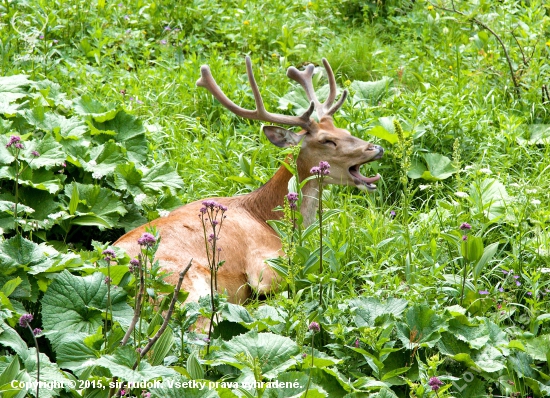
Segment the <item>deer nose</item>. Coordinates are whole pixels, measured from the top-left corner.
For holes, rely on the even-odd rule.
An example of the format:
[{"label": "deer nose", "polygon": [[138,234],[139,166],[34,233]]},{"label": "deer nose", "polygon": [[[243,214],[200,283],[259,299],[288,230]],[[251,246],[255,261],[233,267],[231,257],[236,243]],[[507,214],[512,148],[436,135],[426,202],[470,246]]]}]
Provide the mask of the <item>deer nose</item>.
[{"label": "deer nose", "polygon": [[379,155],[382,155],[384,152],[384,148],[379,145],[375,145],[375,148],[378,149],[379,153]]}]

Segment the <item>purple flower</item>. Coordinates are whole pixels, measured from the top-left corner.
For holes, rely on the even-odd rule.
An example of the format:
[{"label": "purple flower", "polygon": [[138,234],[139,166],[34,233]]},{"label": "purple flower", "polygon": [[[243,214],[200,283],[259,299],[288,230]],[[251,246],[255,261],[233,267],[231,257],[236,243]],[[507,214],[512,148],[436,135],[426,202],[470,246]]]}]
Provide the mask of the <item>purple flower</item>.
[{"label": "purple flower", "polygon": [[162,40],[159,42],[163,45],[166,45],[167,43],[167,41],[166,40]]},{"label": "purple flower", "polygon": [[358,348],[360,347],[360,343],[359,339],[356,339],[354,345],[357,349]]},{"label": "purple flower", "polygon": [[444,384],[439,378],[435,377],[431,377],[428,382],[428,385],[431,387],[432,391],[436,391],[440,389],[440,387],[444,385]]},{"label": "purple flower", "polygon": [[142,392],[142,396],[145,398],[149,398],[151,397],[151,393],[149,392],[144,392],[146,391]]},{"label": "purple flower", "polygon": [[532,296],[532,292],[530,291],[529,290],[526,294],[529,296]]},{"label": "purple flower", "polygon": [[104,281],[106,284],[110,284],[112,282],[112,278],[108,277],[105,277]]},{"label": "purple flower", "polygon": [[54,39],[53,42],[53,44],[58,44],[59,41],[56,39]]},{"label": "purple flower", "polygon": [[500,286],[498,290],[500,290],[498,291],[502,293],[503,291],[504,293],[504,289],[501,287]]},{"label": "purple flower", "polygon": [[309,330],[314,332],[315,333],[319,332],[320,330],[320,326],[317,322],[313,321],[314,322],[311,322],[308,328]]},{"label": "purple flower", "polygon": [[205,341],[206,343],[210,343],[210,339],[207,337],[206,337],[202,340]]},{"label": "purple flower", "polygon": [[44,35],[42,33],[39,37],[39,39],[44,39]]},{"label": "purple flower", "polygon": [[171,30],[170,26],[165,26],[164,30],[166,31],[170,31]]},{"label": "purple flower", "polygon": [[35,328],[33,331],[33,335],[36,336],[40,336],[38,335],[42,334],[42,329],[38,328]]},{"label": "purple flower", "polygon": [[464,231],[465,230],[469,230],[471,229],[471,225],[465,222],[461,224],[459,228]]},{"label": "purple flower", "polygon": [[38,151],[34,150],[30,153],[35,157],[39,157],[40,155],[40,153]]},{"label": "purple flower", "polygon": [[13,145],[17,148],[22,148],[22,144],[20,142],[21,138],[19,136],[13,135],[10,138],[9,142],[6,144],[6,148],[10,147]]},{"label": "purple flower", "polygon": [[33,315],[31,314],[24,314],[20,317],[19,321],[19,325],[22,327],[28,327],[30,322],[33,320]]},{"label": "purple flower", "polygon": [[124,20],[128,20],[131,18],[127,15],[125,15],[124,18]]},{"label": "purple flower", "polygon": [[513,277],[514,279],[518,279],[519,277],[519,275],[514,275]]},{"label": "purple flower", "polygon": [[286,196],[287,199],[289,204],[290,209],[295,210],[297,209],[298,194],[294,192],[289,192]]},{"label": "purple flower", "polygon": [[516,281],[516,284],[518,287],[522,285],[521,284],[519,281]]},{"label": "purple flower", "polygon": [[489,293],[489,291],[485,290],[480,290],[479,293],[481,295],[488,295]]},{"label": "purple flower", "polygon": [[501,270],[503,274],[507,275],[509,272],[506,270],[503,269]]},{"label": "purple flower", "polygon": [[467,235],[463,235],[462,238],[463,241],[467,241],[468,237]]},{"label": "purple flower", "polygon": [[138,244],[141,246],[145,246],[150,247],[155,243],[156,243],[156,237],[149,233],[144,233],[138,240]]},{"label": "purple flower", "polygon": [[101,253],[107,257],[111,258],[115,258],[116,256],[116,254],[114,250],[112,249],[106,249]]},{"label": "purple flower", "polygon": [[391,210],[390,213],[390,217],[393,218],[396,216],[396,212],[393,210]]},{"label": "purple flower", "polygon": [[330,165],[328,162],[324,161],[320,161],[318,166],[312,167],[310,170],[310,174],[320,176],[325,176],[330,174]]}]

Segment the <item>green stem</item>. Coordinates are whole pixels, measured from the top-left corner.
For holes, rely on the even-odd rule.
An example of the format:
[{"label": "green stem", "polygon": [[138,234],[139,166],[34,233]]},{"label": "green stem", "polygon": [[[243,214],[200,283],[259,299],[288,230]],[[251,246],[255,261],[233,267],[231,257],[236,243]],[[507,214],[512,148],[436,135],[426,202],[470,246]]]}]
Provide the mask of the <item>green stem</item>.
[{"label": "green stem", "polygon": [[40,375],[40,361],[39,354],[40,354],[37,340],[33,330],[29,324],[27,324],[27,326],[33,337],[34,342],[35,344],[36,352],[37,372],[37,377],[36,394],[36,398],[39,398]]}]

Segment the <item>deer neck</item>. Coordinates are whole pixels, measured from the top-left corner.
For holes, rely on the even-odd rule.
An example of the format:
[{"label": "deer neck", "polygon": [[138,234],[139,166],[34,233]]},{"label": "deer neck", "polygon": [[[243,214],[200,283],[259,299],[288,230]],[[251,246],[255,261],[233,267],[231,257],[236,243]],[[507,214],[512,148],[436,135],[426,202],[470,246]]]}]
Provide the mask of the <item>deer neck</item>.
[{"label": "deer neck", "polygon": [[[255,191],[247,195],[242,205],[258,219],[264,221],[282,218],[283,213],[272,211],[275,207],[284,205],[284,198],[288,193],[288,184],[293,175],[283,164],[268,182]],[[302,202],[300,210],[305,226],[310,225],[315,219],[315,215],[318,204],[318,191],[316,181],[313,180],[306,183],[302,190]],[[299,171],[300,176],[304,175]]]}]

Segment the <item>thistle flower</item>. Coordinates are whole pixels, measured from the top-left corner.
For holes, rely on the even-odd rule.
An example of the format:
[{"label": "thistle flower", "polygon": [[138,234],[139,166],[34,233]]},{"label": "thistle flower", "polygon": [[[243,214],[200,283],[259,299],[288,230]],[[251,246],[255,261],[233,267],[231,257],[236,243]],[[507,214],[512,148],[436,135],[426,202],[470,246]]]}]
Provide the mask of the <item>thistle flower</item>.
[{"label": "thistle flower", "polygon": [[308,328],[309,330],[314,332],[315,333],[319,332],[320,330],[320,326],[317,322],[313,321],[314,322],[311,322]]},{"label": "thistle flower", "polygon": [[14,145],[18,148],[20,148],[20,147],[16,145],[19,144],[21,139],[19,136],[13,135],[10,138],[9,142],[6,144],[6,148],[10,147],[13,145]]},{"label": "thistle flower", "polygon": [[35,328],[33,331],[33,335],[36,336],[40,336],[38,335],[42,334],[42,329],[38,328]]},{"label": "thistle flower", "polygon": [[116,256],[116,254],[114,250],[112,249],[107,249],[102,252],[102,254],[105,256],[111,258],[115,258]]},{"label": "thistle flower", "polygon": [[34,150],[30,153],[35,157],[39,157],[40,155],[40,153],[38,151]]},{"label": "thistle flower", "polygon": [[138,244],[141,246],[145,246],[150,247],[155,243],[156,243],[156,237],[149,233],[144,233],[138,240]]},{"label": "thistle flower", "polygon": [[461,224],[459,228],[464,231],[465,230],[470,230],[472,228],[471,225],[465,222]]},{"label": "thistle flower", "polygon": [[20,317],[19,321],[19,325],[22,327],[28,327],[30,322],[33,320],[33,315],[31,314],[24,314]]},{"label": "thistle flower", "polygon": [[440,387],[444,385],[444,384],[439,378],[435,377],[431,377],[429,380],[428,385],[431,387],[432,391],[436,391],[440,389]]},{"label": "thistle flower", "polygon": [[287,199],[289,204],[290,209],[294,210],[297,208],[298,194],[294,192],[289,192],[286,196]]}]

